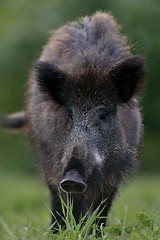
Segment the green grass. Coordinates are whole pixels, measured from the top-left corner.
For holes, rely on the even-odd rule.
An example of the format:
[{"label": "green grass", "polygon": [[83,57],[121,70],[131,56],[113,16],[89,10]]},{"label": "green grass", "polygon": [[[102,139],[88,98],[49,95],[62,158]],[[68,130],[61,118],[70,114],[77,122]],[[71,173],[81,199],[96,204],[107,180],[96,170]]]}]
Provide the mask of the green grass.
[{"label": "green grass", "polygon": [[[65,204],[62,203],[64,210],[68,216],[66,222],[67,230],[63,231],[60,227],[59,232],[60,233],[53,236],[49,231],[50,216],[49,203],[49,197],[48,192],[42,181],[36,176],[22,175],[0,170],[0,239],[3,240],[31,240],[45,240],[54,239],[59,240],[64,239],[68,240],[83,239],[96,239],[94,234],[95,230],[95,226],[93,226],[93,235],[89,236],[87,234],[88,230],[96,217],[96,211],[84,225],[82,220],[77,227],[71,212],[71,208],[66,208]],[[113,207],[110,213],[108,223],[106,228],[102,229],[102,237],[99,239],[109,239],[120,240],[124,239],[143,240],[160,240],[160,192],[159,190],[160,176],[145,176],[137,176],[120,189],[119,193],[114,202]]]}]

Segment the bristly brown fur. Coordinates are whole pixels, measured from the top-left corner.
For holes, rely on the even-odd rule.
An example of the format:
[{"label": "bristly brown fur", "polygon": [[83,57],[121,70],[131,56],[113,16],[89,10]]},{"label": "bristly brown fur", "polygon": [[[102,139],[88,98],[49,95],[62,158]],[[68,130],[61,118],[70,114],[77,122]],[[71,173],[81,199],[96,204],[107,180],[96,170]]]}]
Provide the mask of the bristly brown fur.
[{"label": "bristly brown fur", "polygon": [[29,137],[37,155],[37,158],[48,186],[50,190],[52,199],[52,210],[53,214],[52,223],[56,223],[55,228],[60,224],[64,226],[63,215],[59,196],[59,192],[66,201],[66,192],[69,192],[74,201],[73,208],[73,214],[77,223],[79,222],[81,216],[86,215],[87,211],[93,212],[105,199],[104,203],[99,210],[102,217],[97,223],[98,228],[105,224],[107,216],[113,200],[119,186],[124,177],[130,174],[135,167],[138,159],[140,145],[143,129],[141,115],[139,107],[139,99],[143,90],[144,60],[141,56],[137,56],[132,55],[130,45],[127,40],[120,32],[120,28],[114,19],[112,15],[107,13],[98,12],[90,17],[85,17],[68,24],[53,32],[47,44],[44,48],[40,58],[33,68],[30,77],[26,99],[25,114],[26,117],[25,122]]},{"label": "bristly brown fur", "polygon": [[[92,17],[87,17],[79,19],[79,21],[73,22],[68,24],[56,31],[54,31],[47,46],[45,48],[41,56],[41,60],[46,60],[55,63],[60,63],[62,68],[66,69],[75,73],[78,70],[84,71],[82,69],[90,67],[98,69],[99,67],[101,69],[99,71],[110,69],[114,64],[130,55],[130,47],[128,43],[126,38],[120,34],[119,27],[116,23],[111,15],[102,12],[98,12]],[[70,62],[66,62],[69,58]]]},{"label": "bristly brown fur", "polygon": [[[80,215],[85,215],[87,211],[94,211],[103,200],[107,199],[100,210],[103,218],[97,222],[97,226],[105,225],[107,215],[119,185],[125,176],[131,173],[136,165],[137,161],[142,133],[142,129],[141,117],[139,109],[139,98],[143,89],[144,61],[141,56],[133,56],[126,37],[122,36],[120,32],[120,28],[111,15],[107,13],[98,12],[91,17],[85,17],[68,24],[52,33],[48,43],[44,48],[41,56],[38,62],[33,69],[29,85],[28,96],[26,100],[26,109],[29,135],[32,143],[37,153],[39,163],[41,164],[42,171],[51,193],[52,199],[53,223],[64,225],[63,219],[61,218],[62,212],[59,196],[59,190],[63,198],[66,199],[66,195],[61,184],[62,182],[66,184],[66,178],[76,176],[81,182],[81,187],[84,180],[86,190],[82,194],[71,193],[74,203],[73,213],[78,224]],[[67,182],[67,189],[74,189],[69,185],[72,181]],[[78,187],[77,181],[75,186]]]}]

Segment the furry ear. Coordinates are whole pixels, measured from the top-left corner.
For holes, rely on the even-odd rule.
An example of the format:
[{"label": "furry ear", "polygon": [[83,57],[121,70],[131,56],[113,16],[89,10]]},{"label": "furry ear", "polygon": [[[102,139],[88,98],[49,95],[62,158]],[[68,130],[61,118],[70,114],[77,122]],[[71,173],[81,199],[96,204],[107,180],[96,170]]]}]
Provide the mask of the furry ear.
[{"label": "furry ear", "polygon": [[67,78],[66,74],[61,71],[63,70],[58,69],[58,68],[51,64],[46,62],[41,61],[37,63],[34,68],[35,70],[36,79],[41,90],[42,91],[46,94],[47,94],[53,97],[54,100],[63,105],[65,102],[66,101],[65,97],[66,93],[65,95],[66,89],[65,91],[66,86]]},{"label": "furry ear", "polygon": [[110,73],[110,77],[116,88],[120,102],[125,103],[129,101],[132,97],[135,94],[139,94],[142,92],[144,83],[143,79],[144,73],[144,58],[141,56],[136,55],[134,56],[128,57],[128,58],[118,63],[111,69]]}]

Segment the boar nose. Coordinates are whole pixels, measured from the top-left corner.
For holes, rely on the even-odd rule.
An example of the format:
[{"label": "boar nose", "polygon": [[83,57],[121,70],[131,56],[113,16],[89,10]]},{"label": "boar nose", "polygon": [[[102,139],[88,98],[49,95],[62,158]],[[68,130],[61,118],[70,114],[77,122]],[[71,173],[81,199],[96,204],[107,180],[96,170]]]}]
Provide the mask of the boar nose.
[{"label": "boar nose", "polygon": [[79,174],[77,170],[72,169],[72,170],[67,171],[63,179],[60,183],[60,188],[64,191],[70,193],[83,193],[85,190],[87,186],[83,180],[82,176]]}]

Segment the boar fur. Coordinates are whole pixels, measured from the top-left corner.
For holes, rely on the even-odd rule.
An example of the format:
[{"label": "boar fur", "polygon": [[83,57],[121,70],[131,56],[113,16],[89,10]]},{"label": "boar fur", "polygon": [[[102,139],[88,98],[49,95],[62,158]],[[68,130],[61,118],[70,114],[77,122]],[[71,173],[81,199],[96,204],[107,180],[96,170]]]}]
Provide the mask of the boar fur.
[{"label": "boar fur", "polygon": [[[28,133],[31,142],[34,148],[46,182],[50,190],[53,216],[52,223],[55,228],[60,224],[64,225],[59,193],[65,201],[68,191],[73,200],[73,214],[78,224],[80,217],[93,212],[99,205],[102,217],[97,222],[97,227],[102,225],[105,226],[108,213],[117,190],[124,177],[131,173],[136,165],[139,154],[140,143],[143,130],[139,103],[143,89],[144,82],[143,78],[144,74],[144,60],[142,56],[132,54],[130,45],[127,40],[120,32],[120,28],[110,13],[97,12],[96,14],[90,17],[85,17],[74,22],[68,24],[53,32],[47,44],[44,48],[40,58],[33,68],[30,76],[25,104],[24,116],[25,120],[17,121],[17,123],[24,123]],[[13,126],[14,120],[9,119]]]}]

